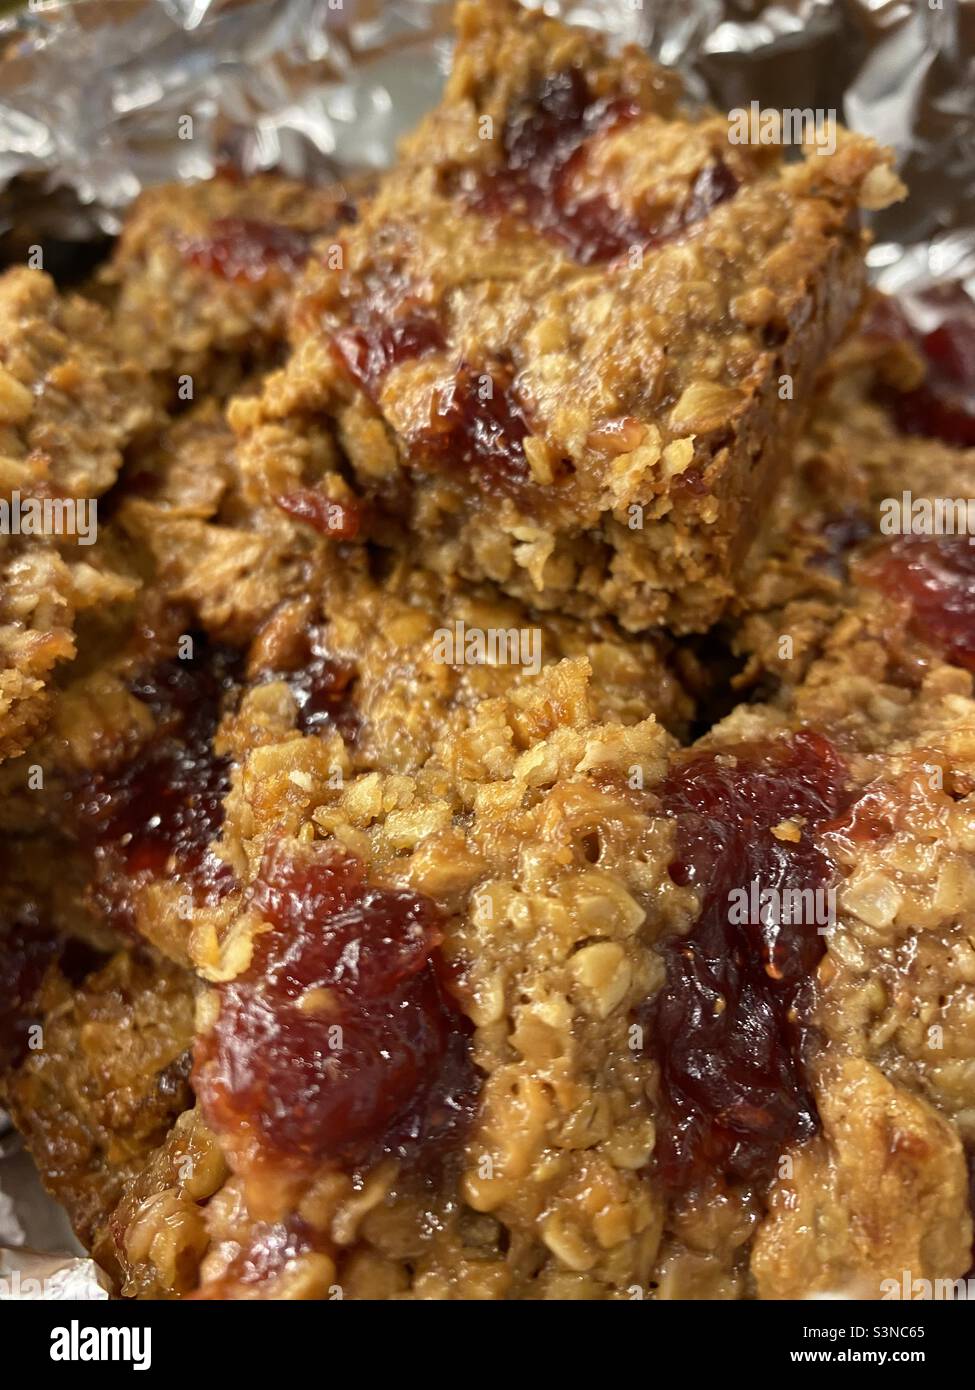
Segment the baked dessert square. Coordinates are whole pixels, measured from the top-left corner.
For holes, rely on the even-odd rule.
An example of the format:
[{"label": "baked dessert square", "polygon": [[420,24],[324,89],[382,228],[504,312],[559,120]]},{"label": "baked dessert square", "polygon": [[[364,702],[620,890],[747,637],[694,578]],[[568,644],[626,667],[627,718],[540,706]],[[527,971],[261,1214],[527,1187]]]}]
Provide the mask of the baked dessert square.
[{"label": "baked dessert square", "polygon": [[[104,1175],[105,1121],[96,1129],[91,1192],[121,1195],[110,1216],[97,1203],[98,1253],[127,1296],[233,1298],[717,1298],[878,1297],[885,1278],[958,1279],[971,1264],[971,930],[975,716],[968,656],[942,620],[972,622],[966,536],[936,538],[905,572],[941,583],[889,583],[904,538],[878,532],[879,499],[907,482],[931,499],[972,473],[966,450],[896,429],[883,383],[917,384],[918,365],[902,347],[865,336],[839,358],[804,439],[802,464],[777,501],[778,537],[752,575],[758,602],[726,620],[741,655],[754,654],[741,704],[683,747],[652,714],[667,686],[629,679],[632,640],[564,618],[544,636],[550,658],[538,672],[438,661],[437,629],[462,617],[472,630],[520,621],[509,601],[444,583],[402,560],[378,574],[324,537],[320,591],[284,597],[234,668],[201,639],[191,670],[190,725],[165,712],[175,676],[134,677],[132,705],[149,703],[154,719],[117,744],[94,774],[110,819],[102,822],[100,900],[129,884],[129,941],[147,937],[169,958],[155,987],[195,997],[194,1069],[158,1146],[126,1154],[116,1186]],[[221,800],[188,822],[177,804],[164,820],[170,855],[130,815],[130,770],[186,759],[198,770],[221,764]],[[22,1098],[57,1071],[32,1057],[8,1073],[7,1090]],[[155,1066],[160,1055],[133,992],[127,1024]],[[771,631],[794,638],[792,661],[771,665]],[[116,959],[82,987],[98,996],[122,967]],[[52,1179],[39,1106],[31,1146]],[[156,505],[163,512],[185,472],[176,463]],[[872,429],[884,441],[873,456],[862,445]]]},{"label": "baked dessert square", "polygon": [[972,1268],[975,1153],[975,576],[972,412],[957,388],[966,354],[948,329],[921,340],[892,304],[871,295],[857,335],[813,367],[857,312],[863,273],[857,209],[897,194],[886,154],[838,131],[835,153],[784,163],[772,149],[735,145],[725,119],[684,110],[675,80],[643,57],[503,1],[459,6],[459,46],[444,102],[405,144],[400,162],[354,214],[342,190],[231,179],[143,196],[105,273],[79,299],[32,270],[0,277],[0,467],[47,496],[104,498],[97,539],[10,537],[0,565],[0,630],[31,690],[0,675],[0,903],[0,1101],[84,1243],[124,1298],[609,1300],[879,1298],[888,1279],[958,1280]]},{"label": "baked dessert square", "polygon": [[372,510],[373,534],[390,543],[421,544],[426,566],[474,580],[489,579],[535,608],[615,616],[629,630],[702,631],[719,617],[809,404],[814,373],[847,328],[861,298],[864,270],[858,208],[881,206],[900,192],[886,154],[868,140],[838,131],[835,153],[786,164],[779,148],[734,144],[728,117],[686,113],[676,79],[632,47],[613,54],[603,38],[509,3],[465,3],[457,8],[457,52],[442,102],[407,140],[358,222],[340,237],[340,254],[311,258],[294,306],[291,356],[258,398],[237,404],[230,416],[247,452],[298,453],[324,412],[336,419],[350,482]]}]

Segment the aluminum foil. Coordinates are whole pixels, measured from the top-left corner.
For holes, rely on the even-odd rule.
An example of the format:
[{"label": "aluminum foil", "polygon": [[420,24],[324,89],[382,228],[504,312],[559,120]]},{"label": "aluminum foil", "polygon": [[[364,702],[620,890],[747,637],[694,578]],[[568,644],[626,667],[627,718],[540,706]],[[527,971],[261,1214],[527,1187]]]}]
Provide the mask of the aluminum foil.
[{"label": "aluminum foil", "polygon": [[[449,0],[27,0],[0,20],[0,234],[86,243],[117,232],[125,209],[142,188],[158,182],[208,177],[229,162],[246,173],[273,168],[317,183],[344,171],[386,166],[398,139],[439,96],[451,55]],[[911,197],[878,217],[870,260],[874,278],[885,290],[914,293],[956,279],[975,297],[975,0],[588,0],[545,0],[545,10],[644,45],[658,60],[683,72],[691,97],[726,110],[757,100],[763,107],[834,109],[848,125],[893,146]],[[73,1246],[62,1214],[41,1194],[30,1166],[0,1118],[0,1247],[0,1296],[24,1297],[25,1280],[39,1279],[47,1297],[105,1297],[105,1279]],[[36,1257],[26,1245],[65,1253]]]},{"label": "aluminum foil", "polygon": [[86,1257],[75,1239],[64,1211],[44,1193],[32,1163],[4,1114],[0,1110],[0,1301],[50,1299],[103,1300],[109,1297],[110,1281],[92,1260]]}]

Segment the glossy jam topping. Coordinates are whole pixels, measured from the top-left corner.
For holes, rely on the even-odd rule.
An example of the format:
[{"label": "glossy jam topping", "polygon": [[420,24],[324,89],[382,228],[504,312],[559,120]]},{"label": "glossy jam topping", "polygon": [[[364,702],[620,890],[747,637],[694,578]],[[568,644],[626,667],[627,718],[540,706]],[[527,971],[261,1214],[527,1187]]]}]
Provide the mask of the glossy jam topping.
[{"label": "glossy jam topping", "polygon": [[220,1011],[213,1029],[198,1044],[194,1083],[210,1125],[243,1137],[256,1163],[282,1161],[291,1166],[312,1166],[324,1159],[359,1161],[384,1150],[410,1154],[422,1145],[427,1155],[467,1118],[477,1085],[468,1047],[469,1025],[442,987],[436,963],[440,931],[438,911],[429,900],[405,891],[373,888],[365,882],[360,863],[323,844],[307,847],[279,843],[268,850],[251,893],[252,906],[271,929],[256,938],[252,962],[244,974],[220,988]]},{"label": "glossy jam topping", "polygon": [[416,289],[395,265],[375,267],[347,305],[348,323],[334,334],[332,342],[334,350],[350,375],[372,401],[377,401],[388,372],[403,362],[422,358],[446,347],[443,325],[435,308],[423,301]]},{"label": "glossy jam topping", "polygon": [[975,547],[966,535],[907,535],[894,538],[870,557],[863,566],[863,577],[896,600],[905,601],[910,607],[912,631],[949,661],[975,672]]},{"label": "glossy jam topping", "polygon": [[510,115],[503,134],[503,162],[499,167],[477,176],[476,186],[465,195],[471,208],[490,217],[514,216],[565,247],[568,254],[580,264],[590,265],[619,258],[634,247],[647,247],[681,234],[737,190],[738,181],[719,157],[698,171],[685,203],[658,216],[628,210],[611,202],[605,195],[579,195],[574,188],[575,179],[585,161],[590,143],[642,115],[640,105],[622,98],[592,98],[585,78],[576,68],[546,77]]},{"label": "glossy jam topping", "polygon": [[305,233],[274,223],[242,218],[230,217],[214,220],[205,236],[183,240],[180,251],[187,262],[230,281],[243,284],[259,282],[274,274],[289,278],[294,276],[306,262],[310,253],[310,237]]},{"label": "glossy jam topping", "polygon": [[[481,366],[462,361],[432,392],[428,422],[413,431],[405,441],[409,460],[422,467],[460,472],[487,491],[502,491],[525,483],[530,475],[523,442],[531,432],[525,405],[515,385],[513,369],[508,361],[494,360]],[[445,350],[447,345],[442,325],[434,311],[419,300],[397,271],[390,269],[383,275],[374,271],[361,297],[350,302],[351,323],[334,334],[333,346],[352,377],[375,403],[387,374],[395,366]],[[308,521],[298,508],[280,497],[277,503]]]},{"label": "glossy jam topping", "polygon": [[305,630],[294,654],[295,664],[288,669],[263,672],[262,680],[284,679],[288,684],[297,704],[297,726],[301,733],[308,735],[320,734],[331,728],[337,729],[348,744],[355,743],[360,724],[354,701],[356,670],[352,663],[333,656],[330,652],[322,630],[313,626]]},{"label": "glossy jam topping", "polygon": [[513,372],[508,364],[495,362],[489,370],[479,370],[466,363],[435,392],[429,426],[411,439],[412,452],[429,466],[459,471],[487,490],[502,490],[523,484],[530,478],[524,443],[530,432],[525,408],[513,382]]},{"label": "glossy jam topping", "polygon": [[361,522],[361,511],[357,502],[351,499],[340,501],[330,499],[323,493],[313,488],[301,488],[275,498],[276,505],[292,517],[305,523],[321,534],[329,536],[337,540],[350,540],[355,538],[359,531]]},{"label": "glossy jam topping", "polygon": [[909,342],[920,352],[927,366],[926,380],[913,391],[900,392],[883,385],[877,392],[903,433],[939,439],[946,444],[961,447],[975,447],[975,302],[959,287],[946,286],[930,291],[920,299],[925,312],[941,317],[939,325],[926,333],[915,329],[906,313],[893,298],[876,302],[864,325],[864,333],[890,340]]},{"label": "glossy jam topping", "polygon": [[79,838],[95,852],[97,901],[123,925],[132,912],[132,894],[146,882],[166,877],[184,883],[198,902],[217,899],[233,887],[232,873],[208,848],[219,832],[223,817],[223,799],[229,789],[229,760],[214,753],[213,738],[227,696],[234,689],[238,658],[230,649],[209,644],[203,636],[193,636],[193,655],[163,663],[131,689],[152,711],[156,726],[153,738],[130,759],[84,780],[76,800]]},{"label": "glossy jam topping", "polygon": [[672,1190],[689,1191],[720,1175],[730,1182],[765,1183],[784,1149],[814,1133],[819,1120],[803,1066],[805,996],[826,944],[820,929],[828,918],[832,867],[816,836],[851,804],[844,764],[829,742],[817,733],[801,732],[791,737],[696,753],[671,772],[662,790],[664,808],[676,821],[677,856],[670,869],[674,881],[700,890],[700,914],[691,934],[665,942],[666,982],[642,1013],[648,1049],[659,1065],[661,1090],[656,1161],[661,1177]]}]

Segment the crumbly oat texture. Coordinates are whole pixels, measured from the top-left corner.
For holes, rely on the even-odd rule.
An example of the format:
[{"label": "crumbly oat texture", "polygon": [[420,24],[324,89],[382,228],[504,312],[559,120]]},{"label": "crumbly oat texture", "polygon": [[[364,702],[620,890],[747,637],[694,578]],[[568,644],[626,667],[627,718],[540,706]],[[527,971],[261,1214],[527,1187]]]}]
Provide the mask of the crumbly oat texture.
[{"label": "crumbly oat texture", "polygon": [[[62,296],[42,269],[10,269],[0,277],[0,500],[9,513],[0,541],[0,759],[23,751],[51,715],[50,687],[55,668],[75,655],[75,619],[80,612],[130,599],[136,586],[132,575],[116,568],[106,551],[80,542],[79,516],[66,509],[80,502],[90,509],[80,521],[87,523],[121,469],[127,449],[160,423],[144,373],[117,353],[113,323],[101,309],[76,295]],[[22,503],[58,508],[59,528],[57,535],[21,534]]]},{"label": "crumbly oat texture", "polygon": [[[295,265],[271,303],[228,295],[220,256],[191,269],[216,275],[214,299],[175,296],[166,360],[141,378],[156,412],[160,374],[179,369],[181,337],[207,389],[148,432],[118,426],[116,389],[102,399],[109,514],[89,564],[128,587],[61,623],[69,662],[47,686],[45,716],[0,767],[0,1098],[79,1233],[125,1297],[233,1299],[795,1299],[817,1294],[877,1299],[884,1279],[958,1279],[972,1266],[971,1168],[975,1142],[975,563],[965,535],[884,533],[889,500],[970,495],[975,459],[936,414],[918,415],[924,363],[874,306],[863,332],[828,361],[810,417],[720,620],[704,637],[631,632],[623,595],[576,568],[546,591],[458,559],[490,528],[472,476],[407,480],[400,409],[418,410],[465,326],[544,390],[550,348],[521,335],[518,304],[601,293],[620,373],[649,370],[633,336],[652,297],[689,371],[720,321],[715,372],[756,369],[755,342],[710,304],[778,263],[777,300],[838,330],[856,295],[848,204],[884,163],[859,141],[785,170],[750,151],[722,147],[737,188],[688,225],[684,198],[719,134],[675,116],[671,79],[635,55],[607,58],[590,37],[498,4],[460,6],[461,48],[447,97],[345,239],[347,283]],[[39,279],[49,316],[77,315],[95,337],[133,312],[146,267],[213,218],[258,216],[270,196],[265,184],[193,191],[183,215],[144,201],[114,263],[133,274],[106,309],[60,299]],[[583,123],[622,101],[584,158],[567,157],[574,199],[545,214],[489,141],[473,160],[472,121],[487,114],[523,148],[568,141],[579,103],[573,71],[586,77]],[[411,348],[376,395],[352,390],[321,329],[339,311]],[[644,271],[618,299],[596,253],[647,213],[632,125],[645,125],[665,238],[648,248]],[[724,214],[760,194],[781,259],[759,238],[728,267]],[[381,244],[401,255],[408,303],[355,305]],[[766,407],[709,455],[716,497],[738,444],[774,428]],[[468,236],[476,218],[485,235],[458,261],[472,277],[446,291],[437,241]],[[269,375],[278,346],[241,354],[235,316],[251,313],[262,345],[293,324],[292,357]],[[402,523],[451,514],[451,554],[436,524],[412,550],[390,524],[393,497]],[[721,553],[697,597],[680,585],[699,615],[728,576]],[[22,548],[18,564],[68,564],[60,548]],[[448,307],[448,347],[434,346],[426,311]],[[376,365],[346,336],[344,365]],[[549,77],[545,100],[527,110],[524,91]],[[552,363],[552,392],[565,396],[564,364]],[[306,207],[299,193],[280,192],[281,210]],[[701,305],[693,330],[673,306]],[[712,268],[698,285],[692,243]]]},{"label": "crumbly oat texture", "polygon": [[[312,253],[325,254],[333,233],[354,215],[352,196],[365,186],[362,180],[316,188],[270,175],[244,180],[226,173],[206,182],[146,189],[134,204],[110,263],[98,276],[98,293],[112,305],[120,347],[152,373],[167,404],[207,393],[227,396],[248,374],[274,365],[284,340],[285,313],[293,278]],[[195,395],[186,395],[189,381]]]},{"label": "crumbly oat texture", "polygon": [[443,101],[409,139],[357,224],[342,235],[342,258],[312,257],[293,312],[292,355],[259,397],[239,404],[230,416],[248,454],[299,453],[324,412],[335,416],[354,487],[370,505],[374,535],[419,537],[432,568],[494,583],[533,606],[583,615],[608,612],[633,631],[662,623],[676,631],[701,631],[714,621],[730,596],[737,567],[797,434],[818,366],[846,328],[862,293],[864,263],[856,210],[898,195],[886,154],[868,140],[839,131],[836,153],[785,166],[776,150],[731,143],[727,118],[684,116],[675,79],[632,48],[610,57],[602,39],[509,3],[460,4],[458,47]]}]

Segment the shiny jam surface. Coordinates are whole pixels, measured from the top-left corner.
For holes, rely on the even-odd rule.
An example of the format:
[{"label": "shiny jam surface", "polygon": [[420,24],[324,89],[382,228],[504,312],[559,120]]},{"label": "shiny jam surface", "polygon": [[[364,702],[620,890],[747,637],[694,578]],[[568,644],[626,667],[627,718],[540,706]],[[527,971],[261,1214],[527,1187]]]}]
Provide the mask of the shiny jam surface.
[{"label": "shiny jam surface", "polygon": [[276,223],[244,218],[230,217],[214,220],[206,234],[201,237],[184,239],[180,251],[187,262],[229,281],[244,284],[261,282],[273,274],[290,278],[305,264],[310,253],[310,238],[307,234]]},{"label": "shiny jam surface", "polygon": [[903,308],[893,299],[883,299],[874,306],[863,327],[867,334],[895,341],[909,342],[921,353],[927,368],[925,381],[915,389],[904,393],[882,385],[877,394],[903,433],[938,439],[956,447],[975,447],[975,304],[959,285],[934,288],[923,297],[929,310],[935,310],[942,318],[937,327],[926,333],[915,330]]},{"label": "shiny jam surface", "polygon": [[218,1130],[246,1135],[256,1160],[310,1167],[325,1159],[365,1161],[383,1151],[416,1156],[422,1146],[424,1161],[468,1118],[478,1085],[469,1054],[469,1024],[442,987],[438,970],[439,914],[432,901],[405,891],[369,887],[359,862],[325,845],[305,846],[277,844],[269,848],[251,893],[251,904],[270,929],[257,937],[248,971],[220,989],[220,1011],[213,1029],[198,1044],[194,1083],[209,1123]]},{"label": "shiny jam surface", "polygon": [[303,633],[299,651],[294,654],[298,664],[285,671],[266,671],[261,678],[268,681],[282,679],[289,685],[297,706],[297,727],[302,734],[311,735],[323,733],[335,727],[348,745],[354,743],[361,725],[354,701],[356,674],[354,664],[330,654],[323,630],[312,625]]},{"label": "shiny jam surface", "polygon": [[593,100],[582,72],[573,68],[546,77],[510,115],[503,134],[503,162],[500,167],[477,176],[475,187],[465,195],[472,209],[492,217],[515,216],[543,235],[562,244],[573,259],[584,266],[617,259],[634,246],[647,247],[679,235],[736,192],[739,184],[729,168],[718,157],[699,171],[683,204],[656,217],[615,206],[603,195],[579,197],[573,190],[573,179],[585,159],[588,142],[642,116],[640,105],[622,98]]},{"label": "shiny jam surface", "polygon": [[905,601],[909,605],[911,630],[951,662],[975,673],[975,547],[966,535],[907,535],[894,538],[869,557],[863,564],[863,577],[895,600]]},{"label": "shiny jam surface", "polygon": [[[728,1182],[765,1183],[784,1148],[815,1133],[819,1120],[803,1067],[804,1013],[812,978],[826,945],[821,926],[834,869],[817,842],[817,834],[850,806],[844,763],[826,738],[805,730],[787,738],[695,753],[671,772],[661,792],[665,811],[677,821],[677,855],[669,871],[676,882],[700,890],[700,915],[690,935],[665,941],[666,982],[642,1012],[647,1048],[660,1067],[661,1106],[655,1162],[663,1180],[672,1191],[691,1191],[719,1174]],[[772,892],[756,912],[751,903],[732,912],[733,890],[750,895],[752,884]],[[779,839],[771,831],[787,820],[801,825],[801,839]],[[801,901],[783,896],[786,889],[807,895]]]},{"label": "shiny jam surface", "polygon": [[417,289],[396,265],[381,265],[374,268],[348,306],[349,322],[333,335],[332,346],[347,371],[371,400],[376,401],[389,372],[401,363],[422,358],[447,347],[443,325],[435,307],[424,302]]},{"label": "shiny jam surface", "polygon": [[[530,474],[523,443],[531,432],[526,406],[518,392],[511,363],[500,359],[481,365],[465,362],[448,369],[432,394],[428,423],[415,430],[405,442],[410,462],[430,469],[461,472],[486,491],[503,492],[528,483]],[[389,270],[386,278],[375,270],[363,297],[350,303],[351,323],[334,333],[333,346],[351,376],[375,404],[391,368],[444,350],[447,345],[442,324],[434,309],[423,304],[396,271]],[[293,499],[279,498],[277,504],[322,530],[304,494]]]},{"label": "shiny jam surface", "polygon": [[465,362],[435,395],[429,426],[411,440],[414,453],[434,467],[462,470],[486,490],[501,491],[526,483],[530,475],[523,443],[530,433],[525,409],[513,382],[513,374],[508,364],[496,364],[488,371],[480,371]]},{"label": "shiny jam surface", "polygon": [[94,851],[96,870],[95,899],[120,926],[131,919],[133,892],[147,882],[169,877],[186,885],[197,902],[215,901],[233,888],[232,872],[208,849],[223,824],[223,799],[229,789],[229,760],[214,753],[213,740],[225,699],[234,688],[238,664],[237,653],[194,635],[192,657],[164,662],[132,687],[132,693],[149,706],[156,720],[155,734],[146,746],[111,770],[90,775],[79,788],[76,805],[79,840]]}]

